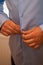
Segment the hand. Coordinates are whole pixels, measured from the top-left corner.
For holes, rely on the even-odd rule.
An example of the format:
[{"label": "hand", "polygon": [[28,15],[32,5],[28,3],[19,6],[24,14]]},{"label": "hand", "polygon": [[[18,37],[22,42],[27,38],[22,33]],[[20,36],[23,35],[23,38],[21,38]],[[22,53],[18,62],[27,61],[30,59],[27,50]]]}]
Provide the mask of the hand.
[{"label": "hand", "polygon": [[40,27],[35,27],[32,29],[27,31],[23,31],[22,34],[23,41],[26,45],[31,47],[34,48],[38,48],[43,42],[43,33]]},{"label": "hand", "polygon": [[10,20],[8,20],[2,25],[1,32],[1,33],[5,35],[6,36],[14,34],[20,34],[20,26],[16,24]]}]

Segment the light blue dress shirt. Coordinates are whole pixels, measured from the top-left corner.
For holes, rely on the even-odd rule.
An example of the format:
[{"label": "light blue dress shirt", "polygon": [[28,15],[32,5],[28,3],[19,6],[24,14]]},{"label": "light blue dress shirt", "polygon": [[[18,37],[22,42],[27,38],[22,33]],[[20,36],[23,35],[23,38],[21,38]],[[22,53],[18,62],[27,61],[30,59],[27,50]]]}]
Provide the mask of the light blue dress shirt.
[{"label": "light blue dress shirt", "polygon": [[[29,30],[34,27],[36,26],[40,26],[42,29],[43,25],[43,0],[6,0],[6,3],[9,10],[9,18],[7,16],[3,11],[3,3],[0,2],[0,28],[4,22],[9,19],[11,19],[12,19],[14,23],[15,20],[16,24],[19,24],[21,28],[21,31],[25,30]],[[41,48],[38,49],[34,49],[30,47],[28,47],[23,43],[22,38],[20,35],[11,35],[9,40],[9,44],[11,52],[12,55],[16,65],[43,65],[43,45],[39,47]]]}]

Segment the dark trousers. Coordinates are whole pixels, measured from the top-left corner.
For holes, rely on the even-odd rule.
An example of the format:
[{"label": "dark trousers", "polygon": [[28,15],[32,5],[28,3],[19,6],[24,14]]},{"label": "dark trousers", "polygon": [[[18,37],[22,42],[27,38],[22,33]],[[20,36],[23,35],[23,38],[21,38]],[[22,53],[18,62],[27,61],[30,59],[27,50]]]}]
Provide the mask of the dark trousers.
[{"label": "dark trousers", "polygon": [[14,61],[13,60],[12,55],[11,57],[11,65],[15,65]]}]

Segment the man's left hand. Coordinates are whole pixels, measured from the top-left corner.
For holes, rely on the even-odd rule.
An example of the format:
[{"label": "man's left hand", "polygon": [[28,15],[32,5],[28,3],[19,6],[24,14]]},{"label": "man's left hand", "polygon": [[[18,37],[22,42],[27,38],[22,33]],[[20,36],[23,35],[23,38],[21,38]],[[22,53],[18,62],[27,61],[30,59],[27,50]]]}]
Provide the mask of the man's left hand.
[{"label": "man's left hand", "polygon": [[27,31],[23,31],[22,34],[23,41],[26,45],[31,47],[34,48],[38,48],[43,42],[43,32],[40,27],[36,27],[32,28],[32,29]]}]

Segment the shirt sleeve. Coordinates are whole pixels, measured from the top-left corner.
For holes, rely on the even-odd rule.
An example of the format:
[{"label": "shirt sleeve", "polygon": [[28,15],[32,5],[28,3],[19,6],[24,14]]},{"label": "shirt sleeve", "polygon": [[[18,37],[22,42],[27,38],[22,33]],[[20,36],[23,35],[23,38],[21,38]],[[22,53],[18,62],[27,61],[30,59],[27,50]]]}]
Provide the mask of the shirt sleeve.
[{"label": "shirt sleeve", "polygon": [[8,14],[5,14],[3,10],[3,6],[4,0],[2,1],[0,1],[0,29],[2,25],[6,20],[8,20],[9,19],[7,15]]},{"label": "shirt sleeve", "polygon": [[43,31],[43,24],[41,25],[40,26],[41,30]]}]

